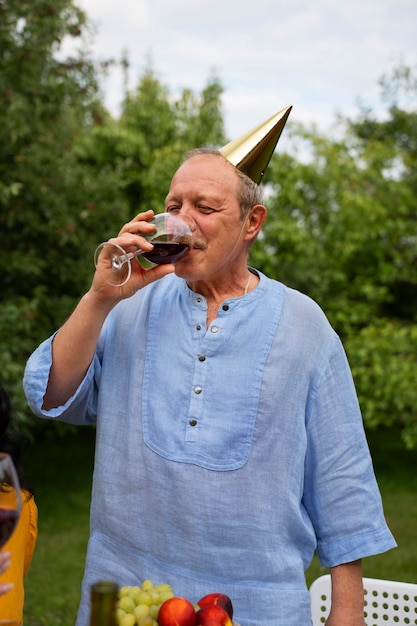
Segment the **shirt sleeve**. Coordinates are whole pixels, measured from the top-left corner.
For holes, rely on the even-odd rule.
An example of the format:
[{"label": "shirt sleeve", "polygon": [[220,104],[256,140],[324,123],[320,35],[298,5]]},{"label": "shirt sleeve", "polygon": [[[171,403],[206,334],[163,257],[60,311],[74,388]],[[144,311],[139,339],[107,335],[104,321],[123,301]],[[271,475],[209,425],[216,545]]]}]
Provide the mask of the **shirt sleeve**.
[{"label": "shirt sleeve", "polygon": [[308,440],[305,470],[306,477],[303,500],[314,526],[317,539],[317,552],[322,565],[331,567],[385,551],[397,545],[385,521],[381,499],[364,430],[362,418],[353,381],[347,359],[339,339],[336,335],[325,369],[313,393],[307,416],[307,432]]},{"label": "shirt sleeve", "polygon": [[101,370],[101,364],[96,353],[84,378],[76,392],[64,405],[48,410],[42,408],[43,401],[48,382],[50,369],[52,364],[52,346],[54,335],[39,345],[30,357],[26,365],[23,381],[23,385],[28,403],[32,411],[40,417],[54,419],[78,425],[95,423],[96,419],[97,392]]}]

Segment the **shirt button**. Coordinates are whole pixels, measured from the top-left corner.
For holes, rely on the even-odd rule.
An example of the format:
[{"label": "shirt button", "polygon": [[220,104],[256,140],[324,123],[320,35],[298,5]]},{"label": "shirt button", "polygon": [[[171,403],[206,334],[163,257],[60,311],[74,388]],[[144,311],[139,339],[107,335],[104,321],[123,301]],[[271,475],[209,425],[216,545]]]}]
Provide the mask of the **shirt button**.
[{"label": "shirt button", "polygon": [[197,394],[201,394],[202,390],[202,387],[198,386],[197,385],[194,389],[194,392]]},{"label": "shirt button", "polygon": [[204,362],[206,358],[205,355],[201,354],[198,357],[198,358],[200,362]]},{"label": "shirt button", "polygon": [[197,296],[196,301],[199,305],[202,301],[203,300],[199,297],[198,298]]},{"label": "shirt button", "polygon": [[189,425],[193,427],[195,427],[197,424],[197,420],[193,418],[189,420]]},{"label": "shirt button", "polygon": [[197,325],[196,328],[197,331],[200,331],[201,329],[201,325]]},{"label": "shirt button", "polygon": [[225,304],[222,306],[223,311],[228,311],[229,309],[229,305]]},{"label": "shirt button", "polygon": [[211,332],[213,333],[217,333],[218,331],[218,327],[216,326],[212,326],[211,328]]}]

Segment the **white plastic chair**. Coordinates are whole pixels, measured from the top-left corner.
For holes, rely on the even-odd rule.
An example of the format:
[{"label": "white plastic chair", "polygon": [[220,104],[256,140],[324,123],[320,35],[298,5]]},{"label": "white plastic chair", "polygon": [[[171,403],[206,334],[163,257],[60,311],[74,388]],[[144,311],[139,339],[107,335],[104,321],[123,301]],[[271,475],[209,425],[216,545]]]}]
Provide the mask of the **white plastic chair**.
[{"label": "white plastic chair", "polygon": [[[417,626],[417,584],[378,579],[364,578],[363,582],[365,594],[365,622],[367,626],[394,626],[395,624]],[[331,599],[331,580],[330,575],[326,574],[315,580],[310,587],[311,606],[313,626],[319,626],[324,624],[330,611]]]}]

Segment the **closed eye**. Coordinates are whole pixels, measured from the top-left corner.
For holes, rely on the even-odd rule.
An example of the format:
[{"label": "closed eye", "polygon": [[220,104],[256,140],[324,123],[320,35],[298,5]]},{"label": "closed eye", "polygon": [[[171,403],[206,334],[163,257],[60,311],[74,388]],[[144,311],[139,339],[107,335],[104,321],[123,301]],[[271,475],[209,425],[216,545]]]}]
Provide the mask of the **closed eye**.
[{"label": "closed eye", "polygon": [[198,205],[197,207],[198,211],[205,214],[209,214],[215,212],[216,212],[216,210],[210,207],[203,205]]},{"label": "closed eye", "polygon": [[[210,214],[216,212],[216,209],[213,208],[205,205],[198,205],[195,207],[197,211],[203,214]],[[180,213],[181,209],[181,207],[177,206],[167,206],[165,210],[167,213],[176,214]]]}]

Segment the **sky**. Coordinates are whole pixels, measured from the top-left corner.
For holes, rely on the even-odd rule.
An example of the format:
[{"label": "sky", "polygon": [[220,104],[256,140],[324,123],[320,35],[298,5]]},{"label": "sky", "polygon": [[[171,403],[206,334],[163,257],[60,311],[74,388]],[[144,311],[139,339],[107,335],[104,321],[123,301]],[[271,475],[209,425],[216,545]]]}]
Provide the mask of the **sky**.
[{"label": "sky", "polygon": [[[199,94],[213,75],[218,77],[224,89],[222,107],[227,139],[234,139],[288,105],[294,106],[289,119],[308,125],[312,123],[323,130],[331,127],[337,114],[356,116],[360,103],[378,112],[386,109],[380,97],[379,79],[401,63],[415,67],[417,62],[417,0],[258,0],[76,0],[95,26],[93,53],[97,59],[112,57],[119,58],[125,50],[130,61],[129,88],[134,89],[146,68],[151,65],[157,78],[174,96],[186,87]],[[123,92],[123,82],[120,73],[112,71],[102,85],[107,106],[114,115],[119,113]]]}]

